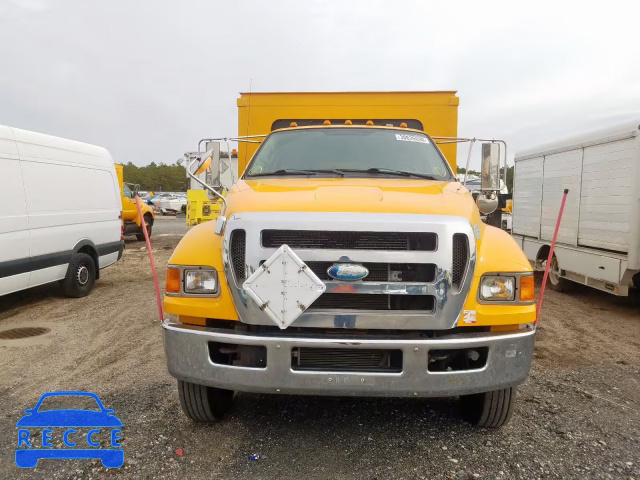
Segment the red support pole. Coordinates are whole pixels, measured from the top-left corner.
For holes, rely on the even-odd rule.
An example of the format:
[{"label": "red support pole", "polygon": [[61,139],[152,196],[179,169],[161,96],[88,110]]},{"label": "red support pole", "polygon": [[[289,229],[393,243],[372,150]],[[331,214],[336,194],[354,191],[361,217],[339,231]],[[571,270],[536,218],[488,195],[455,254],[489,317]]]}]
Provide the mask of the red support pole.
[{"label": "red support pole", "polygon": [[557,221],[551,246],[546,264],[546,266],[542,282],[541,287],[537,308],[535,325],[537,325],[539,321],[540,312],[545,290],[545,288],[555,248],[557,238],[565,205],[567,197],[569,190],[565,188],[560,208]]},{"label": "red support pole", "polygon": [[141,222],[141,226],[145,239],[148,253],[150,260],[154,281],[155,287],[159,318],[162,323],[163,320],[163,314],[160,291],[159,289],[158,278],[155,266],[155,263],[152,251],[149,237],[141,207],[139,198],[136,194],[134,198],[138,211],[139,217]]}]

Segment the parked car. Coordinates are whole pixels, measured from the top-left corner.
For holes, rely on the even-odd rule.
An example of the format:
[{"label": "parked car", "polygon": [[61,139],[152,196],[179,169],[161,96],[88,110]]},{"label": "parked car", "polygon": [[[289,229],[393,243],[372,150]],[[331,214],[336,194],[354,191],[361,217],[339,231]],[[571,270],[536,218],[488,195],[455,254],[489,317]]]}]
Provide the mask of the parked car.
[{"label": "parked car", "polygon": [[175,214],[181,212],[185,213],[186,209],[187,201],[186,196],[176,195],[172,195],[156,196],[152,202],[158,209],[163,215],[170,214]]},{"label": "parked car", "polygon": [[90,292],[102,269],[113,264],[121,258],[124,246],[122,235],[121,204],[117,177],[111,156],[105,148],[5,126],[0,126],[0,269],[0,295],[52,282],[59,281],[65,294],[70,297],[83,297]]}]

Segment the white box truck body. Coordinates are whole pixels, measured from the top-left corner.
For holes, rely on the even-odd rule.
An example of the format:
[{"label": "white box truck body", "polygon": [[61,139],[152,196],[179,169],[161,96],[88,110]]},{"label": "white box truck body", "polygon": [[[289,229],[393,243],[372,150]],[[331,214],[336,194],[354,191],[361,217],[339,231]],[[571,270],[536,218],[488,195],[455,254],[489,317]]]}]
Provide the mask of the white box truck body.
[{"label": "white box truck body", "polygon": [[78,297],[88,294],[99,275],[99,270],[113,264],[121,257],[124,246],[122,237],[121,200],[118,180],[112,159],[107,149],[70,140],[4,126],[0,126],[0,295],[59,280],[67,296]]},{"label": "white box truck body", "polygon": [[627,295],[629,287],[639,286],[640,273],[640,120],[632,123],[568,139],[517,153],[515,159],[512,234],[536,269],[544,269],[552,240],[564,189],[568,188],[569,192],[557,241],[550,277],[550,287],[561,290],[570,285],[567,281],[578,282],[617,295]]}]

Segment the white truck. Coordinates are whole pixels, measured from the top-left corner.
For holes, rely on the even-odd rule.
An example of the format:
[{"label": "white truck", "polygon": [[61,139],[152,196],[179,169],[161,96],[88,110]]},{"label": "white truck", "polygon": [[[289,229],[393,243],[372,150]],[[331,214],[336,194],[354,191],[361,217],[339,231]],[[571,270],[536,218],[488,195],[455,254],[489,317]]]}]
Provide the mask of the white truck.
[{"label": "white truck", "polygon": [[558,291],[566,290],[574,281],[620,296],[627,296],[631,286],[640,287],[640,120],[632,123],[598,131],[531,149],[516,154],[515,165],[513,205],[513,235],[535,268],[542,270],[546,264],[564,189],[569,191],[549,275],[549,287]]}]

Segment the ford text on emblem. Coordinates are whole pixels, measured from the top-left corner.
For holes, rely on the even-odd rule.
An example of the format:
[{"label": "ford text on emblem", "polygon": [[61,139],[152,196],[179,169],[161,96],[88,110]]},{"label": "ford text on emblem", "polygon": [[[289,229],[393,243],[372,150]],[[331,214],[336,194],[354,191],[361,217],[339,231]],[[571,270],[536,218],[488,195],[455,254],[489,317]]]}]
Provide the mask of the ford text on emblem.
[{"label": "ford text on emblem", "polygon": [[334,279],[345,281],[356,281],[365,278],[369,273],[368,269],[361,265],[349,263],[336,263],[327,269],[327,274]]}]

